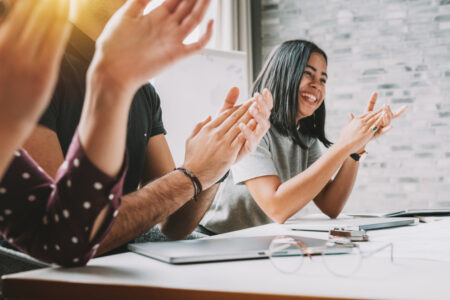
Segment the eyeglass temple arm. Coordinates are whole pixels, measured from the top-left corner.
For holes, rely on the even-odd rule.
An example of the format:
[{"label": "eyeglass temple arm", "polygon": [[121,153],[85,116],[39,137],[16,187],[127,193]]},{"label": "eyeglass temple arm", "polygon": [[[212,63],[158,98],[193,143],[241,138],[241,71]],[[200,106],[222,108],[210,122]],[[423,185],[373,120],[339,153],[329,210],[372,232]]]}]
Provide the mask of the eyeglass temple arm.
[{"label": "eyeglass temple arm", "polygon": [[362,256],[366,258],[367,257],[373,256],[375,254],[389,247],[390,247],[390,259],[392,264],[394,260],[393,255],[393,248],[394,248],[392,243],[390,243],[385,245],[384,245],[381,247],[366,253],[362,253]]}]

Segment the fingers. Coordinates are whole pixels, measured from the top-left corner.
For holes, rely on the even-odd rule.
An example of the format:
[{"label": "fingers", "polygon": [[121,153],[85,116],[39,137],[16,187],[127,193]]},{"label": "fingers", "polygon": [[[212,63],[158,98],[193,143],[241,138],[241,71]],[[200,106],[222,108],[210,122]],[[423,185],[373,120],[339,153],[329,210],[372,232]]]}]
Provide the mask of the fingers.
[{"label": "fingers", "polygon": [[232,148],[237,147],[241,147],[240,153],[239,157],[247,154],[255,150],[256,148],[258,143],[256,135],[255,136],[254,131],[257,125],[255,121],[251,120],[246,126],[244,123],[240,123],[238,127],[240,131],[240,133],[232,143],[231,146]]},{"label": "fingers", "polygon": [[381,128],[383,129],[377,131],[375,134],[374,138],[378,138],[384,135],[390,131],[392,130],[392,126],[388,126],[384,128]]},{"label": "fingers", "polygon": [[193,131],[190,136],[189,139],[192,138],[197,135],[202,128],[209,122],[211,121],[211,116],[208,116],[205,120],[199,123],[194,127]]},{"label": "fingers", "polygon": [[197,42],[185,45],[184,47],[185,53],[186,55],[190,55],[203,49],[211,39],[213,31],[213,24],[215,23],[211,19],[208,23],[206,32],[205,33]]},{"label": "fingers", "polygon": [[250,106],[253,103],[250,101],[241,106],[235,111],[227,118],[223,121],[223,123],[218,126],[218,133],[219,135],[223,135],[227,134],[230,129],[238,124],[240,120],[245,114],[248,110]]},{"label": "fingers", "polygon": [[196,0],[195,5],[188,16],[183,20],[181,24],[183,32],[183,34],[187,36],[202,20],[204,17],[206,13],[210,3],[210,0]]},{"label": "fingers", "polygon": [[63,0],[62,6],[60,7],[59,16],[51,25],[50,30],[46,38],[42,43],[41,48],[41,55],[54,58],[53,60],[48,59],[48,61],[52,61],[54,65],[59,64],[64,52],[71,33],[72,26],[68,20],[70,6],[70,2]]},{"label": "fingers", "polygon": [[403,114],[407,109],[408,107],[407,105],[403,105],[405,106],[400,107],[397,111],[393,113],[393,118],[396,118]]},{"label": "fingers", "polygon": [[173,16],[177,21],[180,25],[184,19],[190,14],[196,2],[195,0],[185,0],[181,2],[181,3],[176,9],[173,15]]},{"label": "fingers", "polygon": [[[29,17],[28,22],[24,26],[22,32],[19,37],[18,36],[21,45],[27,45],[27,47],[31,53],[36,53],[42,41],[43,37],[47,35],[48,28],[54,19],[56,14],[56,10],[52,5],[49,0],[41,0],[39,5],[35,8]],[[56,1],[56,6],[60,6],[60,1]]]},{"label": "fingers", "polygon": [[218,115],[209,125],[210,127],[215,128],[219,126],[229,117],[237,110],[242,106],[235,106],[230,109],[223,112]]},{"label": "fingers", "polygon": [[[257,104],[254,102],[250,107],[248,111],[238,120],[226,134],[226,138],[232,141],[242,132],[239,128],[239,124],[246,124],[252,121],[253,121],[252,118],[254,113],[255,114],[258,114],[260,117],[261,113],[259,111],[259,107],[258,109],[256,108]],[[250,111],[254,109],[253,115]]]},{"label": "fingers", "polygon": [[379,131],[383,121],[384,115],[385,114],[381,114],[374,118],[370,124],[369,129],[375,135],[377,131]]},{"label": "fingers", "polygon": [[41,16],[37,16],[32,22],[30,21],[25,30],[24,37],[25,42],[29,45],[29,49],[35,53],[37,53],[44,57],[48,57],[49,60],[55,58],[54,52],[63,53],[70,31],[69,19],[70,0],[51,0],[47,2],[45,10],[43,10]]},{"label": "fingers", "polygon": [[13,6],[10,11],[8,15],[5,17],[3,26],[8,26],[8,35],[14,39],[20,36],[20,32],[22,31],[24,26],[27,24],[29,17],[34,9],[35,9],[37,5],[41,6],[44,4],[40,1],[30,0],[18,0]]},{"label": "fingers", "polygon": [[145,9],[150,2],[152,0],[128,0],[128,2],[124,5],[127,5],[126,10],[126,15],[133,17],[135,17],[142,16],[144,12]]},{"label": "fingers", "polygon": [[381,114],[381,111],[376,111],[378,112],[372,112],[364,114],[360,117],[364,123],[367,123],[374,119],[373,118],[379,114]]},{"label": "fingers", "polygon": [[271,93],[267,88],[263,89],[263,99],[267,106],[270,112],[273,108],[273,97]]},{"label": "fingers", "polygon": [[375,106],[378,96],[379,95],[376,92],[372,93],[372,94],[367,107],[366,109],[366,112],[372,112]]},{"label": "fingers", "polygon": [[263,114],[267,120],[270,116],[272,107],[273,107],[273,101],[271,101],[272,97],[271,93],[266,89],[263,91],[263,95],[256,98],[257,103],[261,113],[263,113]]},{"label": "fingers", "polygon": [[3,19],[8,13],[11,7],[10,8],[11,4],[7,1],[4,1],[0,2],[0,25]]},{"label": "fingers", "polygon": [[355,117],[352,112],[351,114],[350,112],[349,116],[349,120],[348,118],[347,124],[351,122]]},{"label": "fingers", "polygon": [[172,13],[176,10],[178,6],[182,1],[183,0],[167,0],[161,5],[164,6]]},{"label": "fingers", "polygon": [[224,111],[233,108],[236,103],[238,99],[239,95],[240,92],[238,87],[232,87],[228,92],[226,97],[224,103],[219,112],[220,113],[224,112]]}]

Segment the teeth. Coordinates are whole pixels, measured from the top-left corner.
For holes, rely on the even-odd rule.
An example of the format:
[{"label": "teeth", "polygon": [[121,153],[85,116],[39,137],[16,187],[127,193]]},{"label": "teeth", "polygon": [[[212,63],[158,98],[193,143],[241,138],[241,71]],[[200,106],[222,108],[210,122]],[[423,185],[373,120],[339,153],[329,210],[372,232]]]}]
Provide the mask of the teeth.
[{"label": "teeth", "polygon": [[302,96],[307,97],[313,102],[317,101],[317,98],[313,95],[307,93],[303,93]]}]

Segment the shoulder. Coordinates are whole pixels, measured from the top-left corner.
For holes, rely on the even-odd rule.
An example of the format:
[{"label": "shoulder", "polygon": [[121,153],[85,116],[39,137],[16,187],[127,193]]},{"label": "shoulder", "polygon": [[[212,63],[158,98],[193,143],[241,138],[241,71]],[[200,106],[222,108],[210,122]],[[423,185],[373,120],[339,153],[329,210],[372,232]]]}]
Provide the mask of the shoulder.
[{"label": "shoulder", "polygon": [[143,93],[145,95],[145,99],[148,101],[152,103],[158,103],[158,105],[160,101],[158,93],[157,93],[155,88],[151,83],[147,83],[141,87],[139,91]]}]

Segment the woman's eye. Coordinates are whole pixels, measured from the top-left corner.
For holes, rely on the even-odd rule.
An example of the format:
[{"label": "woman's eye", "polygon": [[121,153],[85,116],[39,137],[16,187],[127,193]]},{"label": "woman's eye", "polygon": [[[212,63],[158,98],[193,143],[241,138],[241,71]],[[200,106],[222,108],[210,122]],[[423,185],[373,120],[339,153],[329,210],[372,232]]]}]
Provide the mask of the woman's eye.
[{"label": "woman's eye", "polygon": [[309,76],[313,76],[312,75],[309,71],[306,71],[303,73]]},{"label": "woman's eye", "polygon": [[326,80],[324,79],[319,80],[322,82],[320,83],[326,84]]}]

